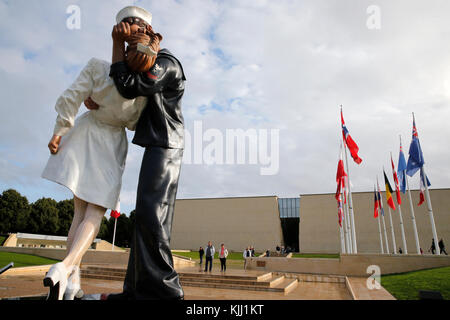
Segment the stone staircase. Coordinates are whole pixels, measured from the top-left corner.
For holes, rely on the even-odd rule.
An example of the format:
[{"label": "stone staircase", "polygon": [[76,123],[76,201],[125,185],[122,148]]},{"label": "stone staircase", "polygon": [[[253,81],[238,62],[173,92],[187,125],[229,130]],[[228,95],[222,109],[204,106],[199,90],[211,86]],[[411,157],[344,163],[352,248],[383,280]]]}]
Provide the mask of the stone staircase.
[{"label": "stone staircase", "polygon": [[[287,295],[298,286],[298,279],[287,278],[283,275],[276,275],[271,272],[256,275],[246,274],[226,274],[197,272],[178,272],[182,286],[210,288],[222,289],[243,290],[260,291],[280,293]],[[85,278],[106,280],[123,281],[126,273],[126,269],[117,267],[89,266],[83,266],[81,269],[81,277]]]},{"label": "stone staircase", "polygon": [[293,290],[298,286],[298,280],[285,278],[285,276],[276,276],[270,272],[260,275],[233,275],[213,274],[191,273],[179,273],[182,286],[201,287],[223,289],[245,290],[273,292],[287,294]]}]

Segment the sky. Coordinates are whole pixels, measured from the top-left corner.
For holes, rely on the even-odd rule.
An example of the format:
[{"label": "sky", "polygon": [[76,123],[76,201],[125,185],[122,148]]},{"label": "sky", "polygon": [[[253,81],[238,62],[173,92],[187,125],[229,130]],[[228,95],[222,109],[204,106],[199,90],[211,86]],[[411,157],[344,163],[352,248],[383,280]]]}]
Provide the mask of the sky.
[{"label": "sky", "polygon": [[[40,198],[68,199],[73,196],[67,188],[40,178],[49,156],[47,145],[51,137],[56,117],[54,106],[58,97],[75,79],[90,58],[94,57],[110,61],[112,44],[111,33],[117,11],[128,5],[138,5],[153,13],[153,29],[164,36],[161,46],[167,48],[181,61],[187,78],[182,107],[188,140],[177,195],[177,199],[224,197],[259,196],[297,197],[302,194],[335,193],[335,179],[341,138],[340,105],[349,132],[360,148],[359,154],[363,161],[359,166],[349,158],[349,170],[353,191],[372,191],[378,177],[382,186],[383,166],[391,179],[390,152],[397,166],[400,135],[406,156],[411,142],[412,116],[414,112],[431,188],[448,188],[450,176],[449,153],[445,138],[450,136],[450,49],[449,1],[443,0],[420,1],[342,0],[246,0],[167,0],[161,1],[77,0],[0,0],[0,192],[13,187],[32,202]],[[130,143],[121,194],[121,209],[125,214],[134,209],[137,184],[143,149]],[[248,134],[247,145],[239,146],[232,138],[232,132]],[[412,190],[419,187],[419,174],[409,179]],[[130,142],[134,132],[126,132]],[[82,105],[79,114],[87,111]]]}]

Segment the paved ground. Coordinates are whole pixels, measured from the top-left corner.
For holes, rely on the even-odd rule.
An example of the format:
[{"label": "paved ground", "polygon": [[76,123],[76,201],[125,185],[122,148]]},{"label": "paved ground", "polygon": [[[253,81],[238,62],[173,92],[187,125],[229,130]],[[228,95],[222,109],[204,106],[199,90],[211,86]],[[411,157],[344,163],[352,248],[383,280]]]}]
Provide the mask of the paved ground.
[{"label": "paved ground", "polygon": [[[183,287],[185,294],[185,300],[348,300],[352,298],[344,284],[334,283],[300,282],[297,288],[287,295],[280,293],[264,292],[245,290],[217,289],[211,288]],[[44,287],[42,283],[43,274],[35,275],[9,275],[5,274],[0,276],[0,298],[5,298],[44,295],[48,292],[48,288]],[[111,292],[109,293],[121,292],[123,283],[119,281],[88,279],[82,278],[82,287],[86,294],[96,294],[104,292]],[[260,274],[261,272],[230,269],[226,274]],[[178,272],[189,271],[198,271],[198,268],[179,269]]]}]

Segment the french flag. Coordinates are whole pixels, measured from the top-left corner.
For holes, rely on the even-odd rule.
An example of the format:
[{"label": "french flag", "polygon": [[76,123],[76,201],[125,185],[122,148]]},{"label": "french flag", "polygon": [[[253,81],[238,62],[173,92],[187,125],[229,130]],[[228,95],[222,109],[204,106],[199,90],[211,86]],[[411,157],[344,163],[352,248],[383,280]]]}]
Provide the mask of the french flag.
[{"label": "french flag", "polygon": [[341,120],[343,136],[344,141],[349,150],[354,161],[358,164],[359,164],[363,161],[362,160],[358,155],[359,148],[350,135],[348,130],[345,124],[343,117],[342,108],[341,110]]}]

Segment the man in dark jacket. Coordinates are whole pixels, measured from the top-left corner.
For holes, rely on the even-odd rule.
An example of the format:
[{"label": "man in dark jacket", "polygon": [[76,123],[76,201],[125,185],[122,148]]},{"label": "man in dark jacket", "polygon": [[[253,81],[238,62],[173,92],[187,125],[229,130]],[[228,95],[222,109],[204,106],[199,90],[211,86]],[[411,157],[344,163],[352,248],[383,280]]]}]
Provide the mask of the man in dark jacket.
[{"label": "man in dark jacket", "polygon": [[152,31],[148,26],[151,22],[151,14],[141,8],[130,6],[120,11],[116,19],[118,24],[113,28],[113,55],[110,73],[118,91],[124,98],[133,99],[139,96],[146,96],[149,100],[139,119],[132,143],[145,148],[140,171],[137,193],[135,223],[127,271],[122,293],[109,295],[103,298],[110,300],[118,299],[122,300],[161,299],[184,299],[184,293],[180,284],[179,277],[173,266],[173,259],[170,249],[170,240],[174,209],[184,145],[184,122],[181,110],[181,102],[184,92],[185,77],[181,64],[168,49],[157,50],[156,60],[148,72],[132,73],[125,62],[126,53],[124,39],[131,34],[136,24]]}]

